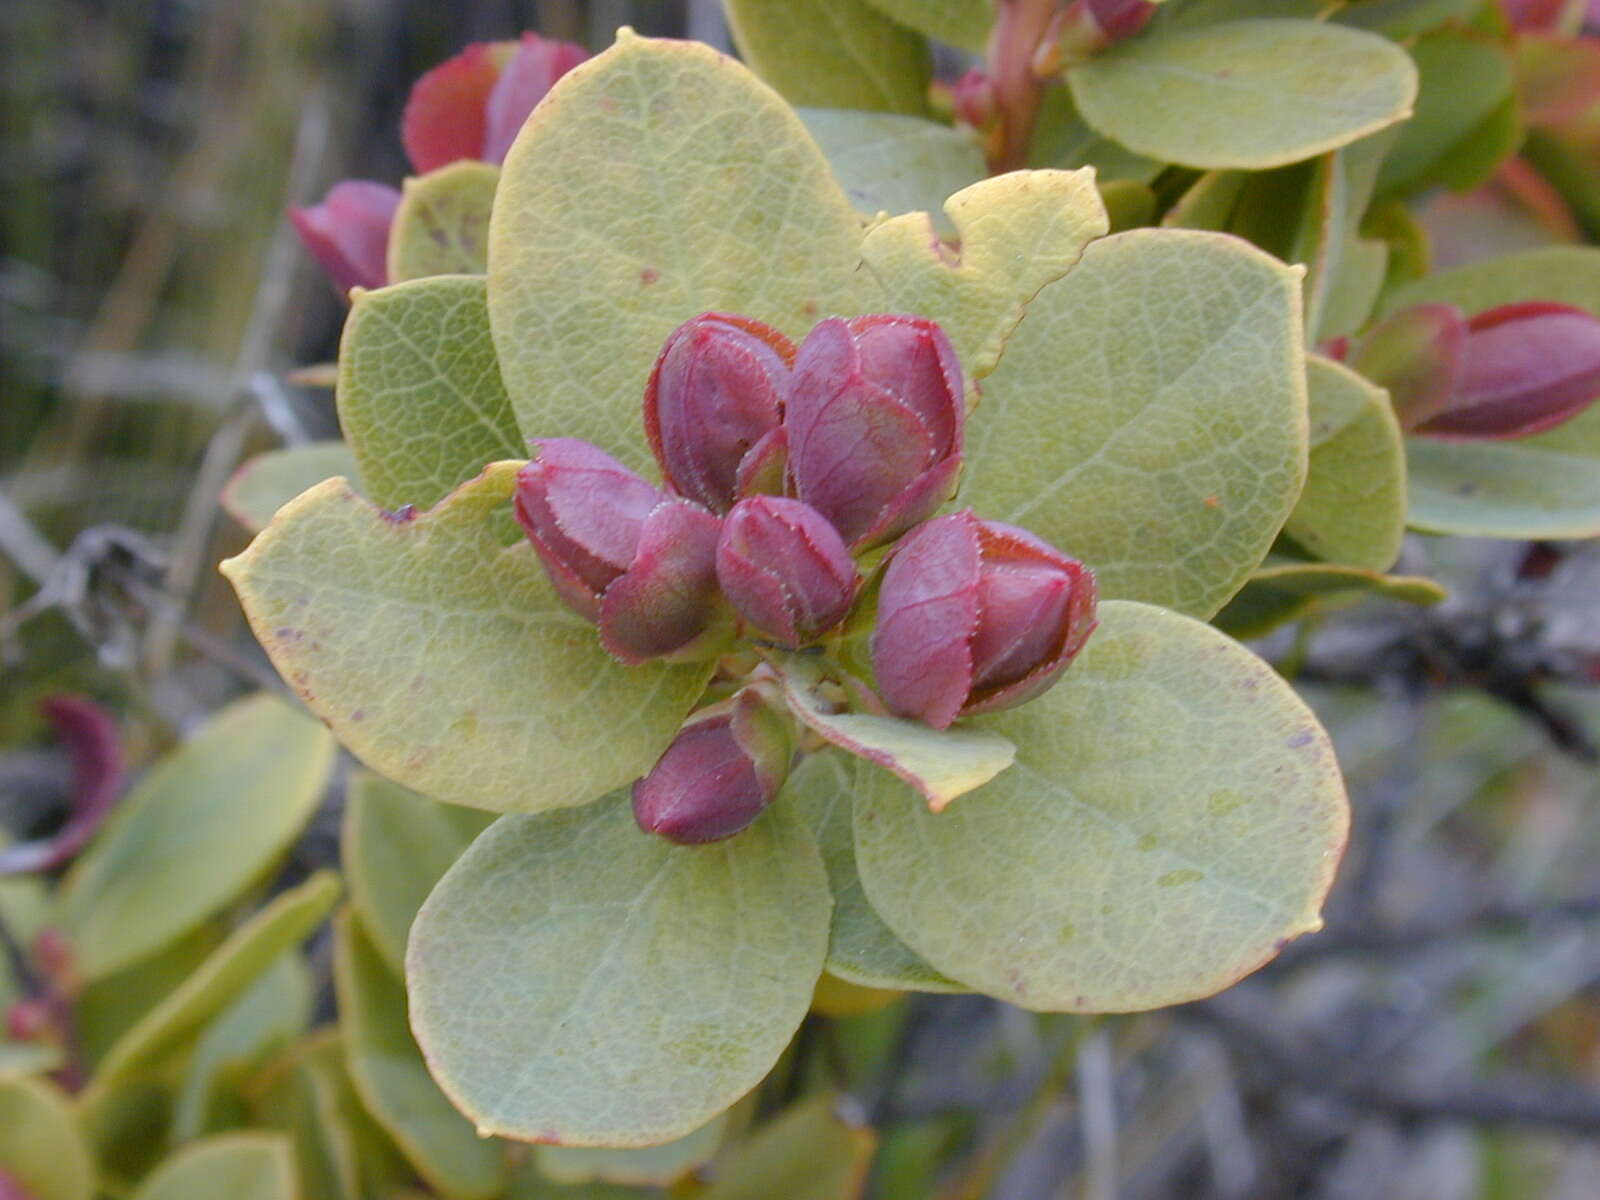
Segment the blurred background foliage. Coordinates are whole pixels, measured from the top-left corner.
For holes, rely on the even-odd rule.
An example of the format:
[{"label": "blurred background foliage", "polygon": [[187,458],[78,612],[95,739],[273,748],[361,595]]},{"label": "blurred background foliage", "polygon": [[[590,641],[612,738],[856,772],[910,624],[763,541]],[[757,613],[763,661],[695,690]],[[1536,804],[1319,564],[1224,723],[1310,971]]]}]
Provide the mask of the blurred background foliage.
[{"label": "blurred background foliage", "polygon": [[[1451,585],[1452,599],[1430,611],[1376,603],[1277,635],[1264,650],[1302,684],[1334,734],[1351,784],[1357,828],[1324,931],[1224,996],[1171,1011],[1127,1018],[1035,1017],[983,999],[914,997],[875,1014],[809,1025],[790,1073],[816,1072],[845,1087],[881,1137],[871,1194],[891,1198],[1305,1197],[1406,1200],[1583,1200],[1600,1190],[1600,797],[1595,758],[1600,712],[1592,687],[1545,685],[1551,662],[1600,655],[1600,558],[1592,550],[1417,541],[1404,562]],[[226,477],[251,452],[335,435],[331,394],[294,370],[332,361],[343,309],[281,217],[341,177],[401,178],[398,114],[410,80],[469,41],[510,37],[525,28],[601,48],[618,24],[727,45],[719,4],[697,0],[286,0],[6,0],[0,13],[0,534],[0,614],[6,638],[0,729],[0,777],[11,831],[26,835],[51,818],[69,769],[47,740],[34,704],[46,692],[81,690],[111,703],[131,762],[142,765],[234,695],[276,682],[212,566],[246,538],[216,507]],[[342,786],[337,777],[269,893],[336,861]],[[332,1012],[331,951],[324,931],[309,953],[318,1019]],[[28,609],[46,579],[54,606]]]}]

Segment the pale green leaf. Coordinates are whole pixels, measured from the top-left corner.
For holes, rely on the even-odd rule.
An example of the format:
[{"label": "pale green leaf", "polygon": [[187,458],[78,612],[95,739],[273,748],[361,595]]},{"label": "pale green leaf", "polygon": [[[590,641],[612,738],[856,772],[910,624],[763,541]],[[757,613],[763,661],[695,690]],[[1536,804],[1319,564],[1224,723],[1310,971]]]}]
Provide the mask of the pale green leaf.
[{"label": "pale green leaf", "polygon": [[714,1182],[704,1193],[704,1200],[852,1200],[861,1195],[877,1141],[870,1130],[849,1125],[838,1116],[835,1096],[821,1094],[792,1107],[756,1131],[720,1169]]},{"label": "pale green leaf", "polygon": [[1397,40],[1412,37],[1452,20],[1466,22],[1483,8],[1482,0],[1361,0],[1361,2],[1345,4],[1340,11],[1333,14],[1333,19],[1341,23],[1377,31]]},{"label": "pale green leaf", "polygon": [[280,1200],[298,1200],[299,1194],[292,1151],[286,1139],[275,1135],[256,1133],[236,1133],[211,1138],[186,1146],[156,1170],[134,1195],[134,1200]]},{"label": "pale green leaf", "polygon": [[854,765],[843,751],[829,748],[807,755],[787,780],[781,802],[793,805],[813,831],[826,866],[834,904],[826,970],[840,979],[866,987],[937,992],[958,992],[968,990],[938,974],[894,935],[868,903],[856,871],[853,822]]},{"label": "pale green leaf", "polygon": [[243,527],[253,533],[265,527],[279,508],[316,483],[335,476],[358,477],[355,457],[344,442],[335,440],[288,447],[259,454],[246,461],[230,479],[220,495],[221,506]]},{"label": "pale green leaf", "polygon": [[1212,994],[1269,960],[1287,940],[1320,927],[1319,911],[1348,833],[1348,809],[1331,745],[1311,712],[1269,666],[1209,626],[1145,605],[1111,601],[1100,608],[1101,625],[1059,684],[1043,696],[1012,711],[978,719],[1017,741],[1020,757],[1012,769],[943,814],[933,815],[893,776],[864,764],[859,768],[855,815],[858,865],[868,898],[892,929],[939,971],[1001,999],[1045,1011],[1134,1011],[1178,1003]]},{"label": "pale green leaf", "polygon": [[1009,336],[1023,318],[1025,307],[1045,286],[1061,278],[1078,263],[1090,241],[1107,233],[1108,221],[1091,172],[1042,170],[1009,173],[968,186],[945,201],[944,211],[960,235],[961,252],[955,256],[938,242],[924,214],[909,214],[885,221],[867,232],[860,255],[882,285],[887,310],[925,315],[943,325],[971,381],[991,373]]},{"label": "pale green leaf", "polygon": [[1401,434],[1387,392],[1337,362],[1313,355],[1307,359],[1311,447],[1306,485],[1283,531],[1314,558],[1379,572],[1386,570],[1398,557],[1406,520],[1405,461]]},{"label": "pale green leaf", "polygon": [[289,505],[245,553],[224,563],[258,638],[279,670],[348,748],[369,765],[397,782],[443,801],[498,811],[535,811],[583,803],[647,773],[703,689],[709,666],[621,666],[603,652],[593,627],[559,601],[528,544],[504,545],[517,463],[499,463],[414,520],[392,521],[334,479]]},{"label": "pale green leaf", "polygon": [[86,1064],[93,1067],[146,1015],[178,987],[182,985],[226,938],[226,921],[220,916],[207,921],[156,952],[81,988],[74,1006],[75,1033]]},{"label": "pale green leaf", "polygon": [[447,276],[413,281],[376,291],[355,293],[342,338],[337,395],[341,425],[360,467],[365,493],[384,508],[430,507],[493,460],[528,456],[503,385],[488,324],[485,281],[481,277]]},{"label": "pale green leaf", "polygon": [[407,999],[402,981],[383,960],[362,924],[348,911],[336,921],[334,972],[350,1076],[361,1100],[423,1178],[440,1193],[456,1200],[487,1200],[503,1192],[506,1182],[504,1146],[478,1137],[469,1121],[454,1109],[431,1078],[408,1025]]},{"label": "pale green leaf", "polygon": [[723,0],[729,26],[742,58],[793,105],[918,114],[927,111],[927,90],[932,71],[930,51],[923,37],[884,15],[877,3],[861,0]]},{"label": "pale green leaf", "polygon": [[1096,241],[1069,275],[1040,291],[1011,339],[969,423],[966,471],[960,500],[987,518],[1017,523],[1091,565],[1106,597],[1145,600],[1204,617],[1216,611],[1262,560],[1299,495],[1306,470],[1307,422],[1298,273],[1235,238],[1203,232],[1140,229]]},{"label": "pale green leaf", "polygon": [[766,1075],[804,1016],[826,952],[829,903],[825,871],[813,839],[796,818],[775,807],[737,837],[706,846],[680,847],[638,831],[625,792],[586,808],[497,821],[445,875],[413,925],[407,968],[414,1027],[437,1081],[482,1132],[556,1144],[643,1146],[684,1136],[724,1110]]},{"label": "pale green leaf", "polygon": [[984,51],[993,19],[992,0],[869,0],[872,6],[887,14],[900,23],[950,45],[977,53]]},{"label": "pale green leaf", "polygon": [[312,980],[304,959],[291,952],[281,957],[233,1001],[201,1035],[185,1069],[173,1110],[173,1138],[181,1143],[226,1126],[246,1123],[235,1089],[264,1058],[304,1032],[311,1018]]},{"label": "pale green leaf", "polygon": [[797,110],[799,116],[822,151],[839,182],[862,217],[873,218],[882,213],[928,212],[935,215],[942,237],[955,234],[955,226],[940,216],[945,199],[986,176],[986,168],[981,150],[971,134],[933,121],[906,115],[814,108]]},{"label": "pale green leaf", "polygon": [[395,972],[403,970],[406,939],[415,914],[437,881],[493,817],[479,810],[437,803],[371,772],[356,770],[350,776],[341,845],[343,864],[352,902],[370,939]]},{"label": "pale green leaf", "polygon": [[0,1078],[0,1167],[25,1189],[28,1200],[89,1200],[94,1194],[94,1172],[89,1150],[77,1126],[70,1099],[51,1082],[33,1078]]},{"label": "pale green leaf", "polygon": [[1016,748],[1005,737],[965,722],[944,730],[935,730],[919,721],[863,713],[837,712],[826,694],[828,684],[819,664],[803,655],[784,655],[777,659],[784,695],[791,711],[807,726],[834,746],[889,770],[917,789],[933,811],[942,811],[952,800],[988,782],[1014,762]]},{"label": "pale green leaf", "polygon": [[181,1047],[266,971],[280,956],[304,939],[328,914],[340,893],[336,876],[323,871],[280,895],[242,925],[183,983],[138,1022],[100,1062],[80,1102],[86,1108],[94,1108],[117,1082],[132,1076]]},{"label": "pale green leaf", "polygon": [[1092,127],[1136,152],[1191,167],[1261,169],[1298,161],[1346,144],[1408,116],[1417,91],[1417,72],[1405,52],[1384,38],[1361,31],[1302,20],[1252,18],[1132,39],[1068,73],[1068,81],[1079,110]]},{"label": "pale green leaf", "polygon": [[[345,1067],[343,1046],[337,1029],[327,1028],[309,1035],[262,1070],[255,1089],[255,1124],[286,1133],[293,1143],[304,1200],[365,1200],[363,1169],[364,1130],[370,1130],[370,1122],[354,1093]],[[384,1175],[401,1173],[379,1158],[375,1160]]]},{"label": "pale green leaf", "polygon": [[1470,315],[1498,306],[1528,300],[1543,300],[1576,306],[1600,316],[1600,247],[1551,246],[1478,262],[1428,275],[1399,289],[1385,299],[1383,310],[1386,314],[1418,304],[1435,302],[1456,304]]},{"label": "pale green leaf", "polygon": [[725,1112],[690,1134],[659,1146],[631,1148],[560,1146],[539,1146],[536,1156],[540,1169],[554,1181],[571,1184],[598,1182],[634,1185],[668,1185],[710,1160],[723,1140],[728,1122]]},{"label": "pale green leaf", "polygon": [[62,1065],[65,1056],[59,1047],[43,1043],[0,1040],[0,1080],[24,1076],[41,1075],[55,1070]]},{"label": "pale green leaf", "polygon": [[163,947],[201,922],[263,876],[298,835],[318,803],[335,757],[334,740],[314,721],[270,694],[262,693],[230,705],[212,718],[195,736],[165,757],[141,780],[67,878],[60,900],[60,917],[74,947],[76,966],[85,980],[96,980]]},{"label": "pale green leaf", "polygon": [[497,166],[476,160],[461,160],[404,182],[401,202],[391,225],[387,254],[387,277],[390,284],[430,276],[462,274],[481,275],[486,271],[488,225],[499,174]]},{"label": "pale green leaf", "polygon": [[1338,607],[1367,596],[1424,606],[1441,602],[1448,594],[1437,582],[1422,576],[1392,575],[1339,564],[1302,562],[1270,556],[1242,590],[1214,617],[1212,624],[1237,639],[1261,637],[1286,622],[1301,619],[1331,607]]},{"label": "pale green leaf", "polygon": [[534,112],[507,158],[491,230],[489,308],[503,374],[524,435],[585,437],[637,469],[654,469],[645,446],[640,413],[646,378],[663,342],[678,324],[707,309],[743,313],[774,324],[797,339],[824,315],[879,310],[868,273],[860,270],[860,221],[794,112],[741,66],[701,44],[646,40],[624,32],[616,46],[577,70]]}]

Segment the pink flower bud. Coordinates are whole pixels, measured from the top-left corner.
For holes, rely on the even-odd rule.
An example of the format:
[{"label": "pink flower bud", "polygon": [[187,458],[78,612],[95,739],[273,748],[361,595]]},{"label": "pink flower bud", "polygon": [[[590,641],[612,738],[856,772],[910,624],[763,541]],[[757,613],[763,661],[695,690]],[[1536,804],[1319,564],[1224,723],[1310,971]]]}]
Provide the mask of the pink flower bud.
[{"label": "pink flower bud", "polygon": [[1556,32],[1560,27],[1563,16],[1571,7],[1570,0],[1499,0],[1508,23],[1519,32]]},{"label": "pink flower bud", "polygon": [[833,318],[820,322],[806,338],[797,355],[785,406],[791,476],[798,496],[830,520],[848,544],[858,548],[887,541],[927,517],[952,495],[960,472],[965,406],[962,372],[950,343],[936,322],[913,316],[871,315],[848,320]]},{"label": "pink flower bud", "polygon": [[793,726],[778,701],[758,685],[742,689],[733,699],[702,711],[687,723],[647,776],[633,784],[633,811],[640,829],[682,844],[700,844],[724,839],[747,827],[776,796],[787,776],[794,750]]},{"label": "pink flower bud", "polygon": [[883,577],[870,653],[880,696],[893,712],[944,729],[960,716],[1016,706],[1044,692],[1057,680],[1095,628],[1096,584],[1091,570],[1020,528],[980,519],[966,510],[926,522],[895,547]]},{"label": "pink flower bud", "polygon": [[1144,29],[1156,12],[1157,5],[1149,0],[1086,0],[1087,10],[1108,40],[1114,43],[1136,35]]},{"label": "pink flower bud", "polygon": [[16,1177],[0,1168],[0,1200],[33,1200],[33,1196]]},{"label": "pink flower bud", "polygon": [[1468,324],[1459,309],[1449,304],[1423,304],[1396,313],[1383,320],[1368,333],[1354,353],[1351,364],[1363,375],[1389,390],[1393,407],[1402,428],[1410,431],[1444,410],[1450,403],[1456,389]]},{"label": "pink flower bud", "polygon": [[390,228],[401,197],[398,190],[382,183],[351,179],[335,185],[319,205],[289,208],[290,219],[303,244],[318,261],[342,297],[353,287],[378,288],[387,283],[387,248]]},{"label": "pink flower bud", "polygon": [[725,520],[717,547],[716,566],[721,589],[738,613],[759,631],[788,648],[799,648],[841,622],[849,611],[860,578],[841,537],[825,517],[801,501],[772,496],[759,496],[739,501]]},{"label": "pink flower bud", "polygon": [[1155,14],[1157,5],[1149,0],[1074,0],[1059,15],[1052,28],[1054,36],[1049,55],[1035,60],[1042,64],[1047,63],[1057,70],[1084,62],[1116,44],[1141,32]]},{"label": "pink flower bud", "polygon": [[[748,317],[706,312],[684,323],[667,339],[655,363],[645,392],[644,421],[649,441],[671,489],[717,513],[726,513],[740,492],[741,475],[760,474],[765,481],[771,474],[759,470],[780,444],[774,439],[782,418],[782,394],[796,350],[781,332]],[[756,456],[747,469],[745,459]]]},{"label": "pink flower bud", "polygon": [[537,457],[520,470],[513,507],[558,594],[575,611],[599,624],[602,643],[617,659],[632,664],[663,656],[693,655],[714,629],[720,612],[715,575],[715,550],[720,524],[717,518],[692,503],[668,497],[595,446],[581,440],[561,438],[534,442]]},{"label": "pink flower bud", "polygon": [[1460,363],[1450,398],[1441,411],[1414,426],[1417,434],[1462,439],[1501,439],[1527,436],[1551,429],[1582,413],[1600,394],[1600,321],[1584,310],[1559,304],[1536,301],[1500,306],[1468,319]]},{"label": "pink flower bud", "polygon": [[987,130],[998,117],[998,106],[993,82],[985,72],[978,68],[971,68],[950,86],[952,109],[957,120],[977,130]]},{"label": "pink flower bud", "polygon": [[517,41],[474,43],[419,78],[413,86],[402,119],[402,142],[416,172],[425,173],[461,159],[479,159],[499,165],[530,112],[563,74],[589,57],[581,47],[568,43],[546,40],[529,31]]}]

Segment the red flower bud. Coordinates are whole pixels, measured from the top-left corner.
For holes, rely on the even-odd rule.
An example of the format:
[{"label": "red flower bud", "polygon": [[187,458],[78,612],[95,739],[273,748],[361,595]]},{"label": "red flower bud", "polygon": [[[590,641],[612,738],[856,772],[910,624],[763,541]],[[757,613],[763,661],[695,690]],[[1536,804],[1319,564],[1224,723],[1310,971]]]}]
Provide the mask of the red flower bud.
[{"label": "red flower bud", "polygon": [[730,701],[703,710],[687,723],[647,776],[633,784],[633,811],[640,829],[682,844],[700,844],[724,839],[747,827],[775,797],[786,779],[794,749],[792,726],[780,704],[759,687],[745,687]]},{"label": "red flower bud", "polygon": [[844,619],[854,598],[859,579],[857,569],[836,529],[819,513],[801,501],[772,496],[758,496],[740,501],[726,518],[717,547],[716,568],[722,590],[739,614],[759,631],[791,649],[806,644]]},{"label": "red flower bud", "polygon": [[1579,308],[1537,301],[1500,306],[1468,319],[1452,394],[1440,412],[1415,425],[1417,434],[1464,439],[1501,439],[1527,436],[1550,429],[1582,413],[1600,394],[1600,320]]},{"label": "red flower bud", "polygon": [[1087,10],[1108,40],[1114,43],[1136,35],[1144,29],[1156,12],[1157,5],[1150,0],[1086,0]]},{"label": "red flower bud", "polygon": [[847,543],[857,548],[889,540],[928,516],[953,494],[960,470],[965,409],[962,373],[949,341],[935,322],[912,316],[869,315],[847,321],[833,317],[816,325],[797,353],[785,407],[791,474],[798,496],[833,523]]},{"label": "red flower bud", "polygon": [[1571,7],[1571,0],[1499,0],[1507,21],[1515,29],[1521,32],[1537,32],[1552,33],[1558,31],[1563,17]]},{"label": "red flower bud", "polygon": [[715,548],[720,524],[713,515],[687,501],[670,498],[599,449],[578,439],[536,441],[537,457],[519,472],[514,509],[558,594],[574,610],[599,624],[603,646],[619,660],[635,664],[657,656],[692,654],[713,629],[720,611],[715,581]]},{"label": "red flower bud", "polygon": [[1096,586],[1093,573],[1082,564],[1015,526],[981,520],[966,510],[926,522],[895,547],[882,580],[871,652],[879,693],[892,712],[944,729],[960,716],[1012,707],[1043,693],[1057,680],[1095,627]]},{"label": "red flower bud", "polygon": [[569,43],[547,40],[530,31],[516,41],[474,43],[420,77],[413,86],[402,119],[402,142],[415,170],[422,174],[461,159],[479,159],[496,164],[500,163],[530,112],[563,74],[589,57],[581,47]]},{"label": "red flower bud", "polygon": [[726,513],[740,492],[744,477],[755,473],[766,483],[771,473],[760,470],[780,444],[775,437],[782,418],[782,393],[796,349],[780,331],[747,317],[706,312],[684,323],[667,339],[654,365],[645,393],[644,420],[647,436],[670,488],[718,513]]},{"label": "red flower bud", "polygon": [[1365,337],[1354,354],[1352,365],[1363,375],[1387,389],[1401,427],[1410,431],[1446,409],[1455,393],[1468,326],[1460,310],[1449,304],[1423,304],[1395,313],[1375,326]]},{"label": "red flower bud", "polygon": [[361,180],[346,180],[335,185],[319,205],[289,208],[289,216],[302,242],[323,268],[342,297],[351,287],[378,288],[387,283],[387,248],[390,228],[401,197],[399,191],[385,184]]},{"label": "red flower bud", "polygon": [[1157,5],[1149,0],[1074,0],[1058,16],[1052,27],[1053,44],[1035,60],[1041,65],[1053,67],[1048,74],[1086,61],[1116,44],[1141,32],[1155,14]]},{"label": "red flower bud", "polygon": [[994,83],[984,71],[978,68],[971,68],[950,86],[952,109],[957,120],[977,130],[987,130],[998,117],[998,107]]}]

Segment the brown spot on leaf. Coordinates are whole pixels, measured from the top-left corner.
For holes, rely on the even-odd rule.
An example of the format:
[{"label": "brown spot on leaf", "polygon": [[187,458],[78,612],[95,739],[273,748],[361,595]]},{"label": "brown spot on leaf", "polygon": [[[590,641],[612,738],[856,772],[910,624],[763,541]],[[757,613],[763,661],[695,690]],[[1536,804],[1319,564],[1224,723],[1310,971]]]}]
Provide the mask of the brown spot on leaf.
[{"label": "brown spot on leaf", "polygon": [[279,627],[272,632],[275,640],[281,643],[293,644],[299,641],[303,636],[303,631],[292,627]]},{"label": "brown spot on leaf", "polygon": [[1219,507],[1221,502],[1218,496],[1213,494],[1204,498],[1203,503],[1208,509],[1215,509]]},{"label": "brown spot on leaf", "polygon": [[640,281],[642,286],[648,286],[658,281],[660,277],[660,273],[656,268],[647,266],[640,271]]},{"label": "brown spot on leaf", "polygon": [[407,503],[393,510],[379,508],[379,513],[384,521],[394,524],[405,524],[415,519],[417,513],[414,505]]},{"label": "brown spot on leaf", "polygon": [[814,318],[818,316],[820,309],[816,301],[812,300],[808,300],[801,305],[802,313],[809,318]]}]

